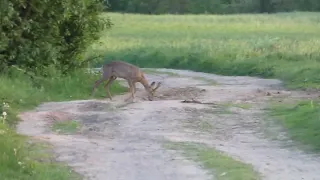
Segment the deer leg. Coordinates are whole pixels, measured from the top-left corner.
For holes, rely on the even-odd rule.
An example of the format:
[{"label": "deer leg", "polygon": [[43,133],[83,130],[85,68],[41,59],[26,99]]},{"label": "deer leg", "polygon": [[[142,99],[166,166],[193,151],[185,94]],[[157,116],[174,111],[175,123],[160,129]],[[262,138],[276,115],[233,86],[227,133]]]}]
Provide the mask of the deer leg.
[{"label": "deer leg", "polygon": [[112,98],[109,88],[112,83],[116,78],[117,80],[117,77],[113,76],[111,76],[108,81],[105,85],[104,87],[106,90],[107,95],[110,99],[111,101],[112,99]]},{"label": "deer leg", "polygon": [[91,96],[93,96],[96,88],[97,88],[98,85],[102,83],[105,79],[104,78],[100,78],[102,79],[97,80],[94,85],[91,92]]},{"label": "deer leg", "polygon": [[135,94],[136,92],[136,83],[132,83],[134,91]]},{"label": "deer leg", "polygon": [[126,101],[130,99],[132,99],[133,101],[134,97],[134,86],[132,81],[131,80],[127,80],[128,84],[130,88],[130,94],[131,94],[129,98],[126,99]]},{"label": "deer leg", "polygon": [[131,94],[132,100],[134,100],[135,96],[136,89],[135,84],[134,82],[130,81],[131,83],[131,89],[132,87]]}]

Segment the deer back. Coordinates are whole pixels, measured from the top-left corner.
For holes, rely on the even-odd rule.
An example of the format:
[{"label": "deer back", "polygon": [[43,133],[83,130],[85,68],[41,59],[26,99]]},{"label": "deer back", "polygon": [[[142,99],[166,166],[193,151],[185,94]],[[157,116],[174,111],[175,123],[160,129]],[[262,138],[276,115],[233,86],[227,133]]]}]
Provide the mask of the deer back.
[{"label": "deer back", "polygon": [[129,79],[135,81],[139,80],[143,75],[141,71],[138,67],[128,63],[120,61],[113,61],[109,63],[104,65],[103,67],[103,71],[106,73],[111,75],[114,76],[125,79]]}]

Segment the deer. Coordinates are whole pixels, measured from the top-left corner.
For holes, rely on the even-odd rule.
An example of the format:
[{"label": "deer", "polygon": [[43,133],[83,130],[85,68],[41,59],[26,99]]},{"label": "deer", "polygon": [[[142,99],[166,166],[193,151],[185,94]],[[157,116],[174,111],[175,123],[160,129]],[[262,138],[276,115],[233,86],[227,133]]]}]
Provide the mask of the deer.
[{"label": "deer", "polygon": [[148,94],[148,100],[152,102],[154,95],[155,91],[161,86],[161,82],[158,82],[156,87],[153,86],[157,83],[153,81],[150,85],[144,75],[144,74],[140,68],[132,64],[122,61],[116,60],[118,61],[112,61],[103,65],[102,68],[102,77],[96,81],[95,81],[94,85],[92,89],[91,96],[93,96],[96,88],[104,81],[108,81],[107,82],[104,86],[106,90],[107,95],[112,101],[112,97],[109,88],[112,83],[118,78],[120,78],[125,79],[128,83],[130,90],[130,92],[131,96],[125,100],[133,99],[132,100],[132,102],[135,98],[136,86],[134,85],[138,82],[141,83]]}]

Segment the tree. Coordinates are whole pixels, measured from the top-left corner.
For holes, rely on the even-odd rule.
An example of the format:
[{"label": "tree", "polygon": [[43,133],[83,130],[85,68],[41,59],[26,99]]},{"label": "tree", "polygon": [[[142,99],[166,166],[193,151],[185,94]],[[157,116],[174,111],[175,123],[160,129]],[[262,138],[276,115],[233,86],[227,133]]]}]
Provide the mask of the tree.
[{"label": "tree", "polygon": [[62,73],[66,73],[84,65],[85,60],[82,56],[88,45],[89,45],[99,38],[100,31],[111,27],[110,19],[106,19],[99,16],[104,9],[104,0],[36,0],[1,0],[0,19],[0,68],[3,69],[14,65],[26,71],[30,71],[37,74],[46,75],[47,69],[52,67],[61,70]]}]

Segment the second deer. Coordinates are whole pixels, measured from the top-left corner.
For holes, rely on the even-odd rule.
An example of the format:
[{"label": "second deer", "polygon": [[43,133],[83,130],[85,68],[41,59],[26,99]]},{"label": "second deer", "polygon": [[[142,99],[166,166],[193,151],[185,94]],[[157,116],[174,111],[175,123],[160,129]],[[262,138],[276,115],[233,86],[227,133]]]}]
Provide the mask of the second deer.
[{"label": "second deer", "polygon": [[111,94],[109,88],[113,81],[117,79],[117,78],[121,78],[125,79],[128,83],[130,88],[130,91],[131,95],[127,100],[131,98],[134,99],[135,97],[134,95],[136,91],[136,87],[135,84],[136,82],[140,82],[144,87],[148,94],[148,98],[151,102],[152,101],[154,96],[154,92],[160,87],[161,83],[159,81],[156,87],[154,87],[156,83],[152,82],[150,85],[145,77],[143,72],[141,71],[139,67],[133,65],[122,61],[112,61],[102,66],[102,77],[98,80],[95,83],[92,90],[91,94],[92,96],[94,92],[98,85],[104,81],[108,81],[107,82],[105,86],[107,94],[109,97],[111,101],[112,99]]}]

